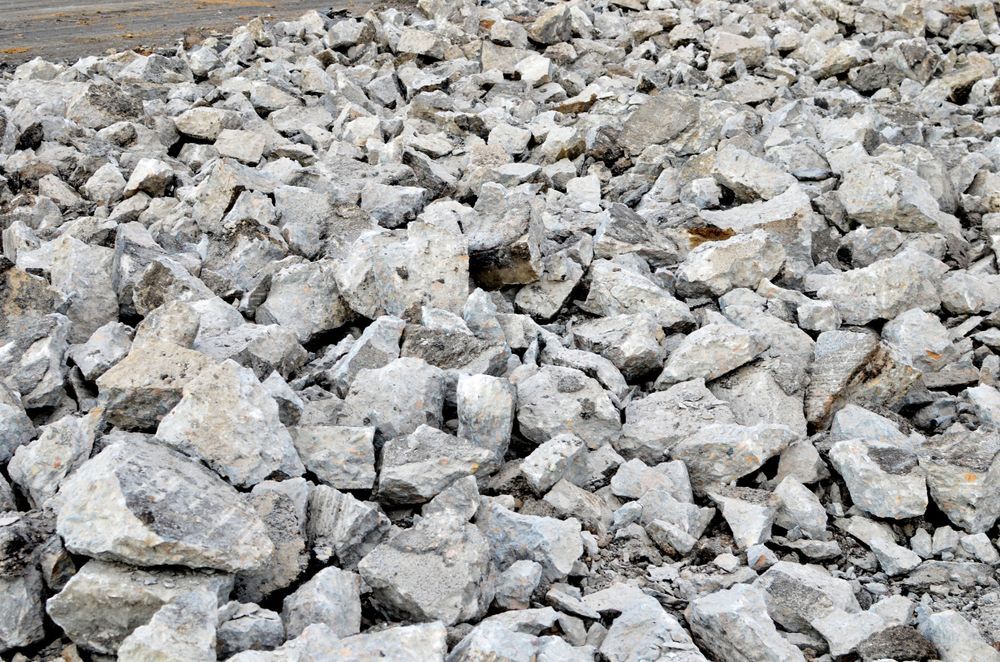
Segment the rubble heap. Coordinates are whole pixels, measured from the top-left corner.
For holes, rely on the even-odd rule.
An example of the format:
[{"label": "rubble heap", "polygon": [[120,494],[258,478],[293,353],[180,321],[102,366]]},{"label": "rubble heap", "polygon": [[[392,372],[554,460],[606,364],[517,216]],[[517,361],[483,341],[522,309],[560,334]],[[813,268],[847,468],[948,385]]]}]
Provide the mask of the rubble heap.
[{"label": "rubble heap", "polygon": [[997,8],[991,0],[573,0],[569,2],[420,0],[415,8],[374,10],[361,17],[317,13],[269,25],[257,19],[229,35],[158,53],[125,52],[66,65],[34,60],[0,77],[0,654],[18,659],[305,661],[339,659],[564,661],[999,660],[1000,374],[1000,65]]}]

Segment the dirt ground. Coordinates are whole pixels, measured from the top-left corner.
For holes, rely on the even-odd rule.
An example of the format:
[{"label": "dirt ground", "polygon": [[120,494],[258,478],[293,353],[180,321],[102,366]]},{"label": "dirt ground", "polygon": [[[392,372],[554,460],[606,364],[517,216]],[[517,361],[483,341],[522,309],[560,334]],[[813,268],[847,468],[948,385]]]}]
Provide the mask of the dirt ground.
[{"label": "dirt ground", "polygon": [[0,64],[18,64],[36,57],[57,61],[71,61],[86,55],[100,55],[109,50],[148,49],[173,45],[185,36],[206,35],[214,31],[227,32],[257,16],[278,20],[292,18],[312,9],[322,10],[343,9],[362,14],[371,3],[364,0],[92,0],[0,0]]}]

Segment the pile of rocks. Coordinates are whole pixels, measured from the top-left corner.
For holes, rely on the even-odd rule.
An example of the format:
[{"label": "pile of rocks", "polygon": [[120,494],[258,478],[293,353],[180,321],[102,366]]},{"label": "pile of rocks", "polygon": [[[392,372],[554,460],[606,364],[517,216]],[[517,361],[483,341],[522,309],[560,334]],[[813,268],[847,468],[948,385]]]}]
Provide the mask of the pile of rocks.
[{"label": "pile of rocks", "polygon": [[387,9],[356,18],[315,13],[270,26],[257,19],[228,36],[162,53],[128,52],[61,65],[35,59],[0,78],[0,653],[17,659],[238,660],[243,662],[346,659],[436,660],[998,660],[1000,469],[1000,56],[1000,27],[992,0],[573,0],[569,2],[420,0],[412,11]]}]

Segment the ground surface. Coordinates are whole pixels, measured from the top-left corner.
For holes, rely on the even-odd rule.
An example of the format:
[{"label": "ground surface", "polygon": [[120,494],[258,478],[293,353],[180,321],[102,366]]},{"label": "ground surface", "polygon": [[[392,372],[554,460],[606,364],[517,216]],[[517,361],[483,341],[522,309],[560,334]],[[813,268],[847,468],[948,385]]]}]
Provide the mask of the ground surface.
[{"label": "ground surface", "polygon": [[191,0],[106,0],[102,1],[70,0],[0,0],[0,63],[20,63],[38,56],[52,60],[70,60],[87,55],[99,54],[108,49],[147,48],[169,45],[194,31],[230,30],[256,16],[271,16],[278,19],[293,17],[311,9],[357,8],[367,3],[356,0]]}]

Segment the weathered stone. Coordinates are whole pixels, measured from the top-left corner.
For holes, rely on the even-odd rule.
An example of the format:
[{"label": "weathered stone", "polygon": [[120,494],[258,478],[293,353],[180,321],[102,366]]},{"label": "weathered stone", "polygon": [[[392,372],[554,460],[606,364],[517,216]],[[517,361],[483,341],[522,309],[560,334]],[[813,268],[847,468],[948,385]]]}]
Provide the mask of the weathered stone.
[{"label": "weathered stone", "polygon": [[423,520],[373,550],[359,563],[358,569],[366,584],[372,588],[374,601],[388,613],[421,621],[440,620],[448,625],[481,617],[493,599],[493,579],[489,576],[490,542],[475,526],[458,522],[450,518],[432,517]]},{"label": "weathered stone", "polygon": [[671,458],[681,460],[686,464],[696,491],[703,492],[710,486],[729,483],[760,468],[769,458],[778,454],[797,438],[797,434],[785,426],[760,424],[752,426],[742,426],[734,424],[709,424],[682,440],[670,452]]},{"label": "weathered stone", "polygon": [[129,441],[111,445],[86,462],[63,483],[56,497],[57,530],[70,551],[108,560],[118,560],[141,566],[173,565],[234,571],[254,568],[262,563],[273,550],[261,520],[244,502],[236,491],[200,464],[162,446],[139,441]]},{"label": "weathered stone", "polygon": [[205,591],[225,601],[232,586],[232,579],[226,575],[201,571],[182,571],[174,569],[138,569],[128,566],[92,559],[82,566],[61,592],[48,600],[46,607],[48,614],[70,639],[82,647],[100,653],[113,655],[125,638],[138,627],[147,623],[162,606],[187,593]]},{"label": "weathered stone", "polygon": [[855,505],[874,516],[901,519],[923,515],[928,504],[923,469],[919,466],[916,454],[892,444],[860,440],[850,440],[836,443],[831,449],[829,455],[832,464],[844,479]]},{"label": "weathered stone", "polygon": [[569,574],[574,564],[583,552],[579,521],[573,518],[564,521],[551,518],[515,513],[494,502],[480,511],[476,523],[485,538],[495,566],[499,569],[505,569],[515,561],[525,559],[535,561],[543,566],[543,585],[563,578]]},{"label": "weathered stone", "polygon": [[340,490],[359,489],[372,489],[376,476],[375,467],[374,428],[367,427],[317,426],[299,426],[291,430],[295,447],[306,469],[315,475],[323,483]]},{"label": "weathered stone", "polygon": [[149,622],[133,630],[122,642],[117,651],[118,660],[133,662],[153,660],[190,660],[194,662],[216,660],[215,650],[217,595],[207,591],[197,591],[179,595],[156,611]]},{"label": "weathered stone", "polygon": [[574,434],[592,448],[611,442],[618,436],[621,426],[619,412],[598,382],[576,369],[551,366],[544,366],[533,375],[517,384],[517,418],[522,435],[538,443],[560,434]]},{"label": "weathered stone", "polygon": [[990,529],[1000,515],[1000,497],[996,486],[1000,476],[1000,439],[995,432],[982,430],[972,432],[954,432],[930,438],[919,452],[920,467],[926,472],[928,489],[934,502],[949,518],[952,522],[972,533],[984,532]]},{"label": "weathered stone", "polygon": [[768,343],[758,335],[734,325],[726,324],[708,324],[686,336],[679,346],[670,353],[662,372],[656,381],[656,388],[664,388],[678,382],[694,379],[712,380],[725,374],[750,361],[767,348]]},{"label": "weathered stone", "polygon": [[708,650],[723,659],[736,659],[777,661],[806,660],[801,652],[779,633],[767,612],[764,598],[758,589],[744,584],[738,584],[729,590],[719,591],[700,598],[691,603],[687,616],[693,632]]},{"label": "weathered stone", "polygon": [[310,624],[321,623],[327,626],[340,638],[360,633],[361,611],[360,589],[361,579],[357,574],[334,568],[323,568],[283,601],[282,617],[288,637],[297,637]]},{"label": "weathered stone", "polygon": [[378,498],[391,503],[422,503],[434,497],[454,481],[466,476],[474,475],[494,457],[491,451],[426,425],[422,425],[405,437],[399,437],[389,440],[382,449],[382,460],[378,483]]},{"label": "weathered stone", "polygon": [[344,422],[350,425],[363,426],[373,426],[384,438],[389,439],[413,433],[420,425],[440,426],[444,399],[444,374],[442,370],[416,358],[399,358],[378,369],[363,369],[359,371],[345,399],[347,413]]}]

